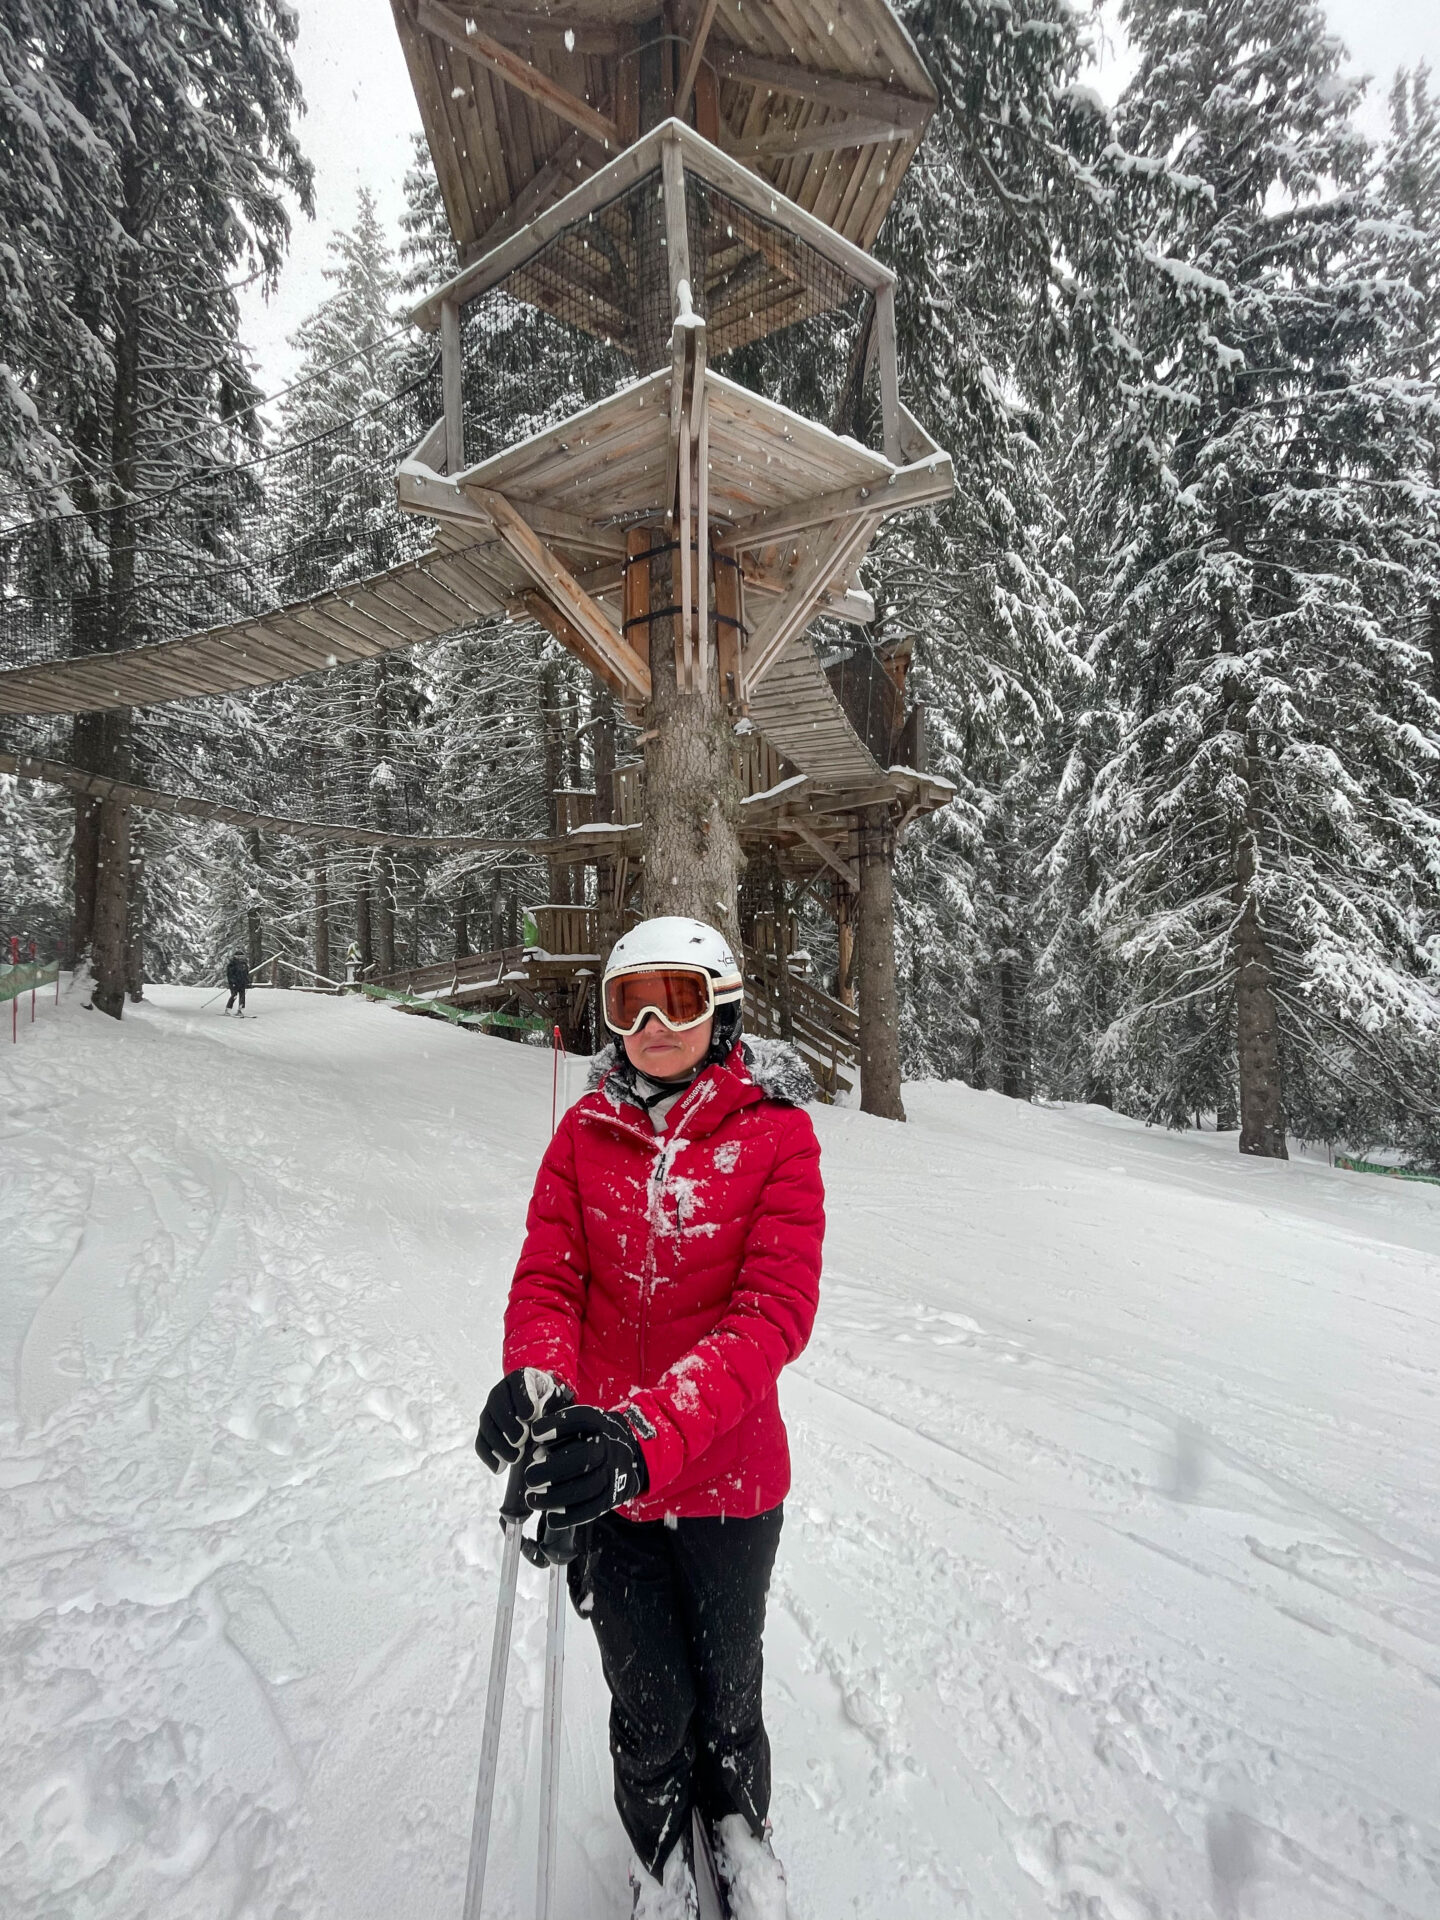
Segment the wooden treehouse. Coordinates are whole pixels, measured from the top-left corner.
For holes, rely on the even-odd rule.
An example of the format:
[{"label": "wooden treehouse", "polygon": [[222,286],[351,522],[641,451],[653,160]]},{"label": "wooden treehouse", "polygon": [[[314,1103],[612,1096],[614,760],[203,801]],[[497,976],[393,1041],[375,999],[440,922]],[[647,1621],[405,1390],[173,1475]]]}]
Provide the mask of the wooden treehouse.
[{"label": "wooden treehouse", "polygon": [[[861,1061],[865,1104],[898,1109],[898,1076],[872,1100],[895,1040],[890,862],[896,833],[952,791],[924,773],[920,724],[904,703],[905,649],[827,670],[806,633],[820,619],[866,625],[875,615],[857,570],[885,518],[950,496],[952,467],[900,398],[893,274],[868,253],[933,107],[934,93],[910,41],[883,0],[755,5],[709,0],[656,13],[626,0],[582,0],[557,12],[391,0],[463,266],[411,315],[440,339],[443,412],[398,473],[400,506],[436,522],[438,546],[479,606],[540,622],[600,679],[640,730],[644,762],[617,770],[605,792],[567,796],[564,839],[551,864],[592,870],[593,932],[571,931],[571,977],[541,976],[550,959],[500,956],[451,990],[499,1004],[506,986],[579,1020],[597,959],[631,912],[683,911],[722,921],[744,938],[754,1026],[796,1034],[832,1089]],[[794,940],[773,876],[813,888],[838,921],[841,966],[829,995],[791,957]]]}]

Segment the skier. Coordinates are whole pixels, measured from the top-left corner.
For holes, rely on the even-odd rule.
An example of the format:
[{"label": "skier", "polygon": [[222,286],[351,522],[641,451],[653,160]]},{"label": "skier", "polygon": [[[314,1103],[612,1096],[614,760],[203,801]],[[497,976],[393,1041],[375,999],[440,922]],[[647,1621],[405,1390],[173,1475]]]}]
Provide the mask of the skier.
[{"label": "skier", "polygon": [[564,1117],[540,1167],[505,1317],[504,1376],[486,1400],[475,1449],[493,1471],[532,1450],[524,1479],[528,1505],[585,1529],[569,1581],[576,1608],[593,1622],[610,1695],[616,1806],[634,1849],[630,1871],[634,1920],[695,1920],[692,1808],[699,1813],[733,1920],[785,1920],[784,1873],[769,1844],[770,1753],[761,1703],[763,1614],[791,1474],[775,1379],[806,1345],[816,1311],[824,1220],[818,1141],[803,1104],[815,1087],[798,1055],[778,1042],[741,1042],[742,977],[725,938],[702,922],[667,916],[643,922],[616,943],[602,979],[602,1013],[615,1042],[595,1058],[589,1091]]},{"label": "skier", "polygon": [[226,970],[226,983],[230,991],[224,1010],[228,1014],[238,999],[238,1010],[240,1015],[244,1015],[246,994],[250,980],[248,964],[245,957],[237,952],[229,960]]}]

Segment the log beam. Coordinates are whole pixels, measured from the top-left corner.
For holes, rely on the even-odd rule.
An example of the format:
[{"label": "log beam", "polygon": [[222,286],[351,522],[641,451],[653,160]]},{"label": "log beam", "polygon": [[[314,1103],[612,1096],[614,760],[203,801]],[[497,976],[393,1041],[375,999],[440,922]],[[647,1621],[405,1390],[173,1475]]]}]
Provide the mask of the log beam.
[{"label": "log beam", "polygon": [[676,119],[684,118],[702,60],[718,6],[718,0],[700,0],[698,15],[691,30],[680,81],[676,94],[674,109]]},{"label": "log beam", "polygon": [[471,24],[441,9],[433,0],[420,0],[416,18],[421,29],[544,107],[571,126],[577,127],[611,151],[618,151],[621,143],[615,123],[508,47]]},{"label": "log beam", "polygon": [[646,701],[650,694],[650,672],[627,645],[600,603],[592,598],[505,496],[493,490],[472,486],[465,489],[492,520],[503,543],[561,615],[574,625],[608,668],[611,680],[629,700]]},{"label": "log beam", "polygon": [[842,489],[801,502],[768,510],[741,522],[717,538],[718,549],[732,553],[763,547],[800,533],[859,514],[874,514],[881,518],[900,511],[949,498],[954,489],[953,468],[948,456],[941,454],[913,466],[902,468],[880,483]]},{"label": "log beam", "polygon": [[933,103],[892,87],[766,57],[727,41],[711,38],[709,49],[710,64],[723,76],[765,87],[770,91],[813,102],[850,114],[884,119],[905,131],[905,136],[921,133],[933,112]]}]

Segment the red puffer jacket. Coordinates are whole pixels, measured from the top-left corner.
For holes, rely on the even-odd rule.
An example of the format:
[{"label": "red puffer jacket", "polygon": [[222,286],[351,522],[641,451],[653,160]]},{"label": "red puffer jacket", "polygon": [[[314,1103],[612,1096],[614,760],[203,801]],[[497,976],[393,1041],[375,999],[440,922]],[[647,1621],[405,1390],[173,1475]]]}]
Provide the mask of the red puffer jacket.
[{"label": "red puffer jacket", "polygon": [[807,1344],[817,1305],[824,1218],[818,1143],[808,1115],[769,1092],[803,1067],[787,1047],[749,1042],[703,1072],[669,1114],[663,1135],[611,1074],[567,1112],[541,1164],[505,1318],[504,1369],[535,1366],[557,1375],[584,1404],[633,1408],[650,1481],[647,1494],[621,1511],[631,1519],[763,1512],[783,1500],[790,1480],[788,1447],[776,1389],[777,1375]]}]

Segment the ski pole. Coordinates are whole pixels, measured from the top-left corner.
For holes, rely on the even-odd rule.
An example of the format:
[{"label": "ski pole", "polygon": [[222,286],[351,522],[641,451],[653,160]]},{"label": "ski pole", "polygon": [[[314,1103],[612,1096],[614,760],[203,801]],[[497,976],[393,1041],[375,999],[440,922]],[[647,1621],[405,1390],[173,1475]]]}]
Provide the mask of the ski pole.
[{"label": "ski pole", "polygon": [[558,1813],[558,1779],[561,1748],[561,1721],[565,1617],[566,1579],[564,1563],[555,1560],[550,1567],[542,1724],[542,1754],[536,1906],[536,1920],[549,1920],[554,1879]]},{"label": "ski pole", "polygon": [[463,1920],[480,1920],[482,1906],[505,1688],[512,1631],[525,1510],[523,1492],[523,1458],[510,1471],[500,1517],[504,1541],[499,1594],[495,1621],[480,1762],[474,1811]]},{"label": "ski pole", "polygon": [[550,1527],[545,1520],[533,1541],[522,1533],[528,1513],[523,1496],[524,1458],[511,1469],[501,1510],[501,1523],[505,1538],[473,1820],[463,1920],[481,1920],[498,1756],[520,1557],[550,1571],[542,1717],[541,1793],[538,1843],[536,1920],[549,1920],[554,1879],[557,1832],[566,1583],[565,1568],[576,1553],[575,1529]]}]

